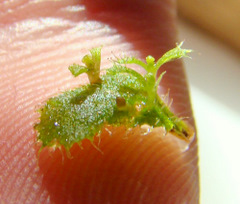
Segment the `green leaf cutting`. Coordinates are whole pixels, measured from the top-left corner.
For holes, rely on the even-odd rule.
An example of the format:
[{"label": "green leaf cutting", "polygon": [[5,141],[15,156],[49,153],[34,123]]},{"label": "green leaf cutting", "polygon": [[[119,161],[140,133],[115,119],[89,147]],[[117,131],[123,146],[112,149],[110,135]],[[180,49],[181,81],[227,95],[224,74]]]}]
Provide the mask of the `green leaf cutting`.
[{"label": "green leaf cutting", "polygon": [[[159,83],[165,72],[164,72],[157,78],[157,71],[161,65],[172,60],[187,56],[191,50],[182,49],[181,44],[166,53],[155,63],[155,59],[151,56],[146,57],[146,63],[133,57],[129,57],[116,60],[111,68],[107,69],[106,74],[100,76],[101,48],[94,48],[90,50],[90,54],[83,57],[82,61],[86,66],[74,64],[69,67],[70,72],[76,77],[85,72],[88,76],[90,83],[72,90],[67,91],[60,95],[49,99],[43,107],[39,110],[40,116],[40,121],[34,126],[38,133],[36,138],[42,143],[42,147],[57,145],[63,146],[67,149],[70,149],[74,143],[79,143],[84,139],[92,140],[94,136],[100,134],[102,129],[106,125],[119,126],[123,125],[130,128],[147,124],[152,127],[164,127],[167,132],[171,132],[183,139],[188,140],[192,135],[191,130],[185,122],[176,116],[170,111],[168,106],[163,102],[157,93]],[[127,64],[136,64],[145,69],[147,73],[143,75],[128,67]]]}]

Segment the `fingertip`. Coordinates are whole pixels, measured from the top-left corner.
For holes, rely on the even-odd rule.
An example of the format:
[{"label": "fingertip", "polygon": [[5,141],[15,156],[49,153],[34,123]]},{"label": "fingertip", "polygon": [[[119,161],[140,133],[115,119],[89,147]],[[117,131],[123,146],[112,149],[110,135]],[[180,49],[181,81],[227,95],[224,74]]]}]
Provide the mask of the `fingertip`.
[{"label": "fingertip", "polygon": [[59,150],[49,155],[48,150],[43,151],[39,163],[41,171],[43,175],[43,182],[48,191],[53,202],[62,203],[72,202],[85,203],[107,203],[105,202],[117,203],[197,203],[198,197],[198,182],[197,167],[195,163],[196,155],[188,155],[187,151],[183,151],[182,147],[176,141],[180,139],[168,134],[164,137],[164,132],[159,129],[146,135],[139,127],[129,131],[122,127],[119,128],[110,128],[111,134],[107,131],[103,131],[100,142],[98,137],[95,141],[95,145],[102,151],[100,151],[89,141],[85,140],[82,145],[82,149],[76,144],[71,150],[72,159],[70,159],[60,152]]}]

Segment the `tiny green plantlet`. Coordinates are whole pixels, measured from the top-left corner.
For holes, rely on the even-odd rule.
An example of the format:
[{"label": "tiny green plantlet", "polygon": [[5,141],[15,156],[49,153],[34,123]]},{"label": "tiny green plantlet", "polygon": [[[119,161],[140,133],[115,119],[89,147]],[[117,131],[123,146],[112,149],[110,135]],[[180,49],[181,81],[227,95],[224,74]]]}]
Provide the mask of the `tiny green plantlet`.
[{"label": "tiny green plantlet", "polygon": [[[38,133],[37,138],[42,144],[42,148],[46,146],[64,146],[68,151],[74,143],[80,143],[84,139],[92,140],[94,136],[100,134],[105,125],[118,126],[124,125],[128,128],[145,125],[153,127],[164,127],[166,132],[170,132],[185,140],[189,140],[193,133],[187,124],[182,120],[173,114],[157,93],[157,89],[162,78],[165,73],[164,71],[157,77],[157,72],[162,65],[172,60],[187,56],[191,50],[181,48],[182,43],[171,50],[167,52],[157,61],[151,56],[146,56],[146,63],[133,57],[128,57],[114,61],[113,66],[106,70],[106,74],[100,75],[101,48],[94,48],[90,50],[90,54],[83,57],[82,61],[85,65],[72,64],[69,68],[70,72],[76,77],[84,73],[87,74],[90,83],[86,85],[67,91],[56,97],[50,98],[40,110],[40,121],[34,126]],[[146,74],[143,75],[128,67],[127,64],[137,64],[146,70]]]}]

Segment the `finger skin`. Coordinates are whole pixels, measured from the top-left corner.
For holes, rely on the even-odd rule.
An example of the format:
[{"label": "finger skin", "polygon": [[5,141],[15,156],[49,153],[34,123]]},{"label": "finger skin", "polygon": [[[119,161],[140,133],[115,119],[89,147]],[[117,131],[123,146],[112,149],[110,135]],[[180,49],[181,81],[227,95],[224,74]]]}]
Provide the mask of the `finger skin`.
[{"label": "finger skin", "polygon": [[[97,137],[95,142],[99,145],[99,149],[88,141],[83,141],[82,148],[76,145],[71,149],[72,158],[67,158],[64,152],[45,149],[38,156],[38,147],[36,143],[36,134],[33,129],[38,117],[36,110],[48,98],[62,91],[87,83],[87,76],[73,79],[66,67],[74,62],[79,62],[81,57],[92,47],[103,45],[102,66],[107,67],[111,63],[106,59],[113,54],[120,55],[123,51],[127,55],[132,55],[142,58],[150,54],[157,58],[169,49],[175,46],[176,38],[174,2],[168,1],[127,1],[117,1],[113,3],[109,1],[36,1],[32,4],[28,1],[13,1],[8,3],[0,2],[0,29],[1,33],[0,44],[0,154],[0,201],[4,203],[170,203],[198,203],[199,198],[197,156],[197,145],[195,139],[187,151],[183,152],[171,135],[163,138],[160,132],[143,137],[137,130],[129,135],[122,129],[111,130],[112,136],[105,130],[99,142]],[[181,62],[179,61],[165,66],[167,73],[161,84],[160,93],[165,93],[170,87],[170,98],[175,99],[172,108],[178,115],[190,117],[189,123],[193,123],[186,82]]]}]

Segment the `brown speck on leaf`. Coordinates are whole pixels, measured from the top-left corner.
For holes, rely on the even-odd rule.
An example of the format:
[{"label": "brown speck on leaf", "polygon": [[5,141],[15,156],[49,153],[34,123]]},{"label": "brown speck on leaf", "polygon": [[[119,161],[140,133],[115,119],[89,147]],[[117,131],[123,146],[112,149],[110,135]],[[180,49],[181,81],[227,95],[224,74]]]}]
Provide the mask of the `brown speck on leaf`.
[{"label": "brown speck on leaf", "polygon": [[116,97],[116,102],[118,107],[122,107],[126,106],[126,100],[122,97]]}]

